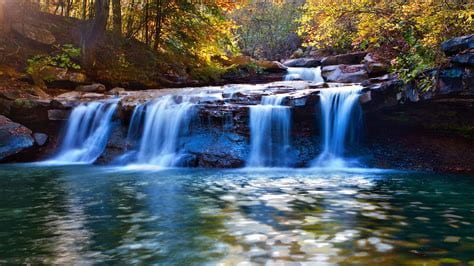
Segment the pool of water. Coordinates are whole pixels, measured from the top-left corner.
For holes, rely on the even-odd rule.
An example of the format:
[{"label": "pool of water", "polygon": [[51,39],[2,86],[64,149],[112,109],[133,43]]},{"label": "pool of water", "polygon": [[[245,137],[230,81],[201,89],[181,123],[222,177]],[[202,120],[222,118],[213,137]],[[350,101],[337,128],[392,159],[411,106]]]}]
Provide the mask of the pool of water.
[{"label": "pool of water", "polygon": [[242,262],[261,264],[275,262],[317,265],[354,263],[386,265],[395,264],[455,263],[464,264],[474,263],[474,177],[357,169],[341,171],[273,169],[253,170],[203,170],[175,169],[156,171],[142,171],[93,166],[37,167],[29,165],[1,165],[0,170],[0,264],[11,263],[79,264],[100,263],[157,263],[167,265],[192,265],[222,263],[232,265]]}]

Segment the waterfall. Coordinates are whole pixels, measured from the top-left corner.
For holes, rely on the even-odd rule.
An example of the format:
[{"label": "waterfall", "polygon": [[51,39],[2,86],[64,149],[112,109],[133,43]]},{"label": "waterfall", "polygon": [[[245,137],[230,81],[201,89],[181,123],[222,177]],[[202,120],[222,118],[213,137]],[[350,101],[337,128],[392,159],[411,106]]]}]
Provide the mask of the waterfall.
[{"label": "waterfall", "polygon": [[285,81],[300,80],[310,81],[317,82],[324,82],[324,79],[322,78],[321,71],[321,67],[311,68],[306,68],[290,67],[287,69],[287,73],[285,76]]},{"label": "waterfall", "polygon": [[80,105],[73,109],[68,120],[66,128],[65,135],[57,155],[45,163],[49,164],[90,164],[96,161],[98,157],[102,154],[106,146],[112,126],[112,118],[115,112],[117,106],[118,100],[111,101],[85,103]]},{"label": "waterfall", "polygon": [[[175,97],[168,95],[159,98],[146,104],[146,109],[143,120],[143,132],[139,144],[136,163],[141,164],[147,164],[162,167],[167,167],[176,166],[180,160],[180,137],[187,132],[192,116],[192,111],[194,104],[185,98],[181,98],[181,102],[177,103]],[[134,119],[142,119],[138,115]],[[136,123],[136,120],[130,123]]]},{"label": "waterfall", "polygon": [[250,167],[283,167],[288,165],[287,152],[290,146],[290,129],[291,111],[289,107],[281,105],[286,96],[280,95],[274,95],[270,96],[263,96],[261,104],[250,107],[251,150],[247,166]]},{"label": "waterfall", "polygon": [[322,121],[322,130],[321,134],[323,138],[322,152],[314,162],[314,166],[321,167],[333,167],[331,168],[345,167],[346,163],[344,159],[345,147],[350,138],[350,131],[359,126],[361,121],[361,113],[360,109],[359,98],[362,86],[351,86],[330,88],[321,90],[320,95],[320,101]]}]

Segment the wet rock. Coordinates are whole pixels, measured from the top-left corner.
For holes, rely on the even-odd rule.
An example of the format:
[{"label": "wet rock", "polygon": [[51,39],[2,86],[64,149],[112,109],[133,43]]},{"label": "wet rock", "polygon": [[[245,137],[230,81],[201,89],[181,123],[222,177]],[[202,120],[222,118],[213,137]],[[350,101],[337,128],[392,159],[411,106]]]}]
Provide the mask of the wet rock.
[{"label": "wet rock", "polygon": [[51,109],[53,110],[48,110],[48,119],[51,121],[60,121],[67,120],[69,116],[70,112],[71,111],[59,109]]},{"label": "wet rock", "polygon": [[326,57],[321,60],[321,65],[323,66],[342,65],[344,64],[349,65],[356,64],[360,64],[366,55],[368,53],[362,52],[355,52],[357,53],[352,53],[333,56]]},{"label": "wet rock", "polygon": [[441,44],[441,48],[444,53],[449,56],[452,55],[456,54],[468,49],[473,49],[474,47],[474,34],[470,34],[472,35],[468,35],[454,38],[444,42]]},{"label": "wet rock", "polygon": [[106,87],[103,84],[97,83],[89,85],[81,85],[76,87],[76,91],[85,92],[95,92],[102,93],[106,91]]},{"label": "wet rock", "polygon": [[36,25],[28,23],[14,23],[12,26],[12,30],[21,35],[29,39],[39,43],[47,45],[51,45],[55,43],[56,39],[54,35],[48,30],[38,25]]},{"label": "wet rock", "polygon": [[0,115],[0,160],[4,159],[9,156],[16,154],[24,150],[33,146],[34,140],[31,135],[32,131],[20,124],[16,123],[12,121],[6,117]]},{"label": "wet rock", "polygon": [[322,75],[328,82],[351,83],[360,83],[367,79],[368,79],[368,74],[365,69],[364,65],[337,65],[333,66],[326,66],[322,68]]},{"label": "wet rock", "polygon": [[305,68],[317,67],[321,65],[321,61],[320,59],[310,58],[300,58],[296,59],[291,59],[284,62],[283,64],[288,67],[307,67]]},{"label": "wet rock", "polygon": [[33,136],[37,145],[39,146],[43,146],[47,141],[48,139],[48,135],[47,135],[43,133],[34,133]]},{"label": "wet rock", "polygon": [[437,89],[439,94],[448,94],[457,93],[463,91],[463,84],[464,68],[448,68],[446,69],[439,70],[438,76]]},{"label": "wet rock", "polygon": [[474,51],[472,52],[463,54],[459,54],[455,56],[451,59],[451,62],[455,64],[467,66],[474,66]]}]

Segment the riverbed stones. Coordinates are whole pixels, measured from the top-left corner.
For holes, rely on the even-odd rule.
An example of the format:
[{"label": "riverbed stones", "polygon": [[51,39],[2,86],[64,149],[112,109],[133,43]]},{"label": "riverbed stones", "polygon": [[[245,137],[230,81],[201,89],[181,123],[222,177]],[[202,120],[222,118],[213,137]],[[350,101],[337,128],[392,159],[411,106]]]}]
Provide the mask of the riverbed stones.
[{"label": "riverbed stones", "polygon": [[351,53],[332,56],[329,56],[321,60],[321,65],[323,66],[340,65],[344,64],[347,65],[351,65],[360,64],[364,58],[367,54],[366,52],[354,52],[356,53]]},{"label": "riverbed stones", "polygon": [[93,83],[95,84],[85,85],[81,85],[76,87],[76,91],[85,92],[93,92],[102,93],[106,91],[106,87],[102,84],[98,83]]},{"label": "riverbed stones", "polygon": [[34,143],[34,138],[30,135],[32,134],[31,130],[20,124],[14,122],[4,116],[0,115],[0,160],[4,159],[9,156],[16,154],[28,148],[32,147]]}]

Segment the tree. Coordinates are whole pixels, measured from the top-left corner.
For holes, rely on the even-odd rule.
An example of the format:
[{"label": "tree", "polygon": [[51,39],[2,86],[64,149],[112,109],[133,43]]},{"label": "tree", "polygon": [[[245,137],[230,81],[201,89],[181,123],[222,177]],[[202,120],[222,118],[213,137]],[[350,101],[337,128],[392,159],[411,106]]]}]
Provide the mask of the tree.
[{"label": "tree", "polygon": [[113,29],[114,33],[120,36],[122,35],[122,13],[121,0],[112,0],[112,4],[113,20]]},{"label": "tree", "polygon": [[85,65],[93,65],[93,61],[95,57],[95,49],[101,38],[104,34],[106,30],[110,7],[110,0],[95,0],[94,11],[94,16],[91,25],[82,41],[82,45],[83,59]]}]

